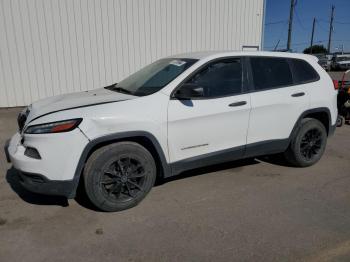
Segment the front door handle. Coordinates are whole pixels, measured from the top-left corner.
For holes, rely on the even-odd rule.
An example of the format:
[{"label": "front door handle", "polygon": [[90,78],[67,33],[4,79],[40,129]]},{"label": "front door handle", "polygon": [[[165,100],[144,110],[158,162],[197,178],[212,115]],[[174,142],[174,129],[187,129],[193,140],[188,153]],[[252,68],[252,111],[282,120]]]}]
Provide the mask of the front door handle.
[{"label": "front door handle", "polygon": [[248,103],[245,101],[238,101],[240,102],[236,102],[229,104],[230,107],[234,107],[246,105]]},{"label": "front door handle", "polygon": [[305,93],[303,92],[298,92],[300,93],[295,93],[290,96],[294,97],[300,97],[305,95]]}]

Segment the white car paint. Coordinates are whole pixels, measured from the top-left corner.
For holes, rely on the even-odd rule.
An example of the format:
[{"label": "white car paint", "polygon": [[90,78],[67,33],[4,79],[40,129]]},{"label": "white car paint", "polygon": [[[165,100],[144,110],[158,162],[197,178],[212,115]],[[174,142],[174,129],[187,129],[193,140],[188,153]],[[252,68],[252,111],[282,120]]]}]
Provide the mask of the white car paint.
[{"label": "white car paint", "polygon": [[124,94],[110,91],[104,88],[100,88],[94,90],[79,92],[68,94],[60,95],[40,100],[32,104],[30,109],[32,113],[29,115],[28,122],[29,122],[34,118],[39,115],[43,115],[47,113],[56,111],[68,108],[80,107],[85,105],[96,104],[107,102],[114,102],[136,98],[133,96]]},{"label": "white car paint", "polygon": [[[275,89],[251,93],[251,101],[252,109],[250,114],[250,118],[247,139],[247,144],[257,143],[258,142],[279,139],[284,139],[289,137],[294,125],[301,114],[309,108],[310,91],[308,90],[309,84],[301,86],[297,85],[289,87]],[[294,98],[292,94],[304,92],[305,96]]]},{"label": "white car paint", "polygon": [[[246,144],[249,116],[251,108],[250,99],[250,94],[243,94],[230,97],[226,97],[215,99],[186,101],[170,100],[168,108],[168,144],[170,156],[170,162],[175,162],[184,159],[208,153],[227,149],[242,146]],[[230,107],[229,104],[246,100],[246,105],[238,107]],[[183,105],[187,102],[189,106]]]},{"label": "white car paint", "polygon": [[[86,145],[92,140],[112,134],[133,131],[144,131],[153,135],[157,140],[164,154],[168,164],[189,158],[262,141],[288,138],[294,125],[299,117],[305,110],[324,107],[328,108],[331,113],[331,123],[335,124],[337,116],[336,101],[336,92],[329,76],[317,63],[317,59],[312,56],[297,54],[270,52],[203,52],[172,56],[176,58],[194,58],[200,60],[180,75],[158,92],[147,96],[139,97],[123,94],[104,89],[100,89],[45,99],[32,104],[23,130],[32,125],[77,118],[83,119],[79,127],[69,132],[53,134],[27,134],[23,131],[14,135],[10,141],[9,150],[10,157],[14,167],[22,171],[41,174],[51,180],[72,180],[78,164],[79,159]],[[253,56],[283,57],[300,58],[310,63],[320,76],[320,80],[316,82],[295,86],[214,99],[192,100],[185,102],[193,104],[189,106],[182,101],[170,99],[172,91],[188,76],[202,65],[214,59],[239,56]],[[33,159],[24,155],[24,151],[27,146],[35,147],[42,156],[41,160]],[[247,101],[243,107],[231,107],[227,105],[239,101]],[[298,98],[290,97],[295,92],[306,92],[305,96]]]}]

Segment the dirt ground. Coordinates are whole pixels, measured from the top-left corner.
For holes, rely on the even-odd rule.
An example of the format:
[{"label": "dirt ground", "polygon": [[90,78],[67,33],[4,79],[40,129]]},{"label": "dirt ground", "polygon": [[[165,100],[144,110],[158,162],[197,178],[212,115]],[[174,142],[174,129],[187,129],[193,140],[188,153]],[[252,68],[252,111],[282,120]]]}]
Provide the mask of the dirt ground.
[{"label": "dirt ground", "polygon": [[[61,198],[36,195],[28,192],[20,187],[17,177],[10,164],[6,163],[4,153],[0,149],[0,261],[261,261],[350,261],[350,126],[345,126],[337,129],[334,137],[329,139],[326,153],[317,165],[307,168],[293,168],[284,166],[267,158],[243,160],[203,169],[185,174],[156,186],[141,204],[134,208],[120,213],[105,213],[96,211],[82,199],[67,201]],[[17,130],[16,119],[19,109],[1,109],[0,114],[0,147]]]}]

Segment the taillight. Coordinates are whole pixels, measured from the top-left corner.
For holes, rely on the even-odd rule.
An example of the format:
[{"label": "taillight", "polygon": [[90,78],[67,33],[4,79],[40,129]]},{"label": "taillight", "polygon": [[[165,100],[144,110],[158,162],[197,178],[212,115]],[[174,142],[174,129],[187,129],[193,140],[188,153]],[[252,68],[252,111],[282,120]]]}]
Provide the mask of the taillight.
[{"label": "taillight", "polygon": [[340,81],[336,80],[333,79],[334,90],[335,88],[336,90],[339,89],[339,82]]}]

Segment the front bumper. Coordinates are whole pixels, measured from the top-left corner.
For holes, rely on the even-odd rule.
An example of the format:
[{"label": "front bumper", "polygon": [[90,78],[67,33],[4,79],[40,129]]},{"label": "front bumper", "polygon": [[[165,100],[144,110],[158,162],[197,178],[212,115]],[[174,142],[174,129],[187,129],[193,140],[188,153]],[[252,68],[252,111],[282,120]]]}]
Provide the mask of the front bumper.
[{"label": "front bumper", "polygon": [[[64,196],[70,198],[74,197],[76,187],[78,182],[74,175],[82,152],[88,142],[87,138],[77,129],[70,132],[53,134],[27,135],[23,135],[16,133],[7,144],[5,148],[5,153],[8,159],[12,163],[14,168],[19,171],[20,180],[22,185],[30,191],[43,194]],[[36,159],[25,154],[26,147],[31,147],[37,149],[42,159]]]},{"label": "front bumper", "polygon": [[28,173],[17,170],[18,172],[20,183],[24,188],[31,192],[47,195],[51,195],[62,196],[69,198],[73,198],[75,196],[75,192],[76,185],[74,180],[61,181],[55,180],[49,180],[44,176],[40,174]]},{"label": "front bumper", "polygon": [[9,163],[11,162],[9,153],[8,149],[10,141],[9,138],[5,143],[4,152],[5,150],[5,156],[8,163]]}]

